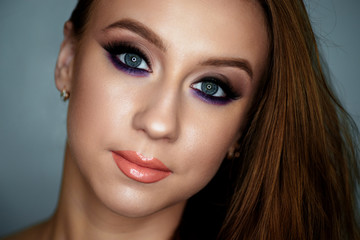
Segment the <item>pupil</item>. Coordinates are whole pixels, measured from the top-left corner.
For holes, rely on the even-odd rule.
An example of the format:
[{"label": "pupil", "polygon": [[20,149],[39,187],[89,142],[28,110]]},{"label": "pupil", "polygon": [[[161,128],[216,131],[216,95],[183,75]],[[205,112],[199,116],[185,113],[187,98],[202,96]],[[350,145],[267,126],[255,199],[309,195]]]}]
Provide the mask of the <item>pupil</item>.
[{"label": "pupil", "polygon": [[214,83],[210,82],[204,82],[201,86],[201,90],[206,94],[211,95],[215,94],[218,90],[218,86]]},{"label": "pupil", "polygon": [[135,68],[139,66],[141,64],[142,58],[139,56],[135,54],[128,53],[126,54],[124,59],[126,64],[131,67]]}]

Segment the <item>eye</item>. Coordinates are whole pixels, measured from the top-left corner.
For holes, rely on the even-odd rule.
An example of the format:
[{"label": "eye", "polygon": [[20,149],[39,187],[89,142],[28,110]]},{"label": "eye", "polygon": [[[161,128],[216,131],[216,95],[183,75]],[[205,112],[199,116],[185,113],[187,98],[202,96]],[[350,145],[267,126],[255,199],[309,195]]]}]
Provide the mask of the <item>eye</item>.
[{"label": "eye", "polygon": [[138,48],[134,46],[129,43],[119,42],[114,43],[109,43],[102,47],[107,51],[109,55],[108,56],[110,60],[116,68],[130,75],[139,76],[145,76],[152,72],[150,62],[148,57]]},{"label": "eye", "polygon": [[119,60],[124,64],[132,68],[142,69],[145,70],[149,71],[149,67],[144,59],[140,56],[136,54],[132,53],[123,53],[118,55]]},{"label": "eye", "polygon": [[240,94],[236,93],[230,85],[224,81],[217,78],[209,77],[205,77],[190,86],[193,90],[195,95],[204,101],[208,103],[222,105],[230,102],[239,98]]},{"label": "eye", "polygon": [[214,97],[225,97],[226,95],[222,88],[215,83],[210,81],[204,81],[202,82],[196,83],[192,85],[192,88],[195,89],[199,90],[206,94]]}]

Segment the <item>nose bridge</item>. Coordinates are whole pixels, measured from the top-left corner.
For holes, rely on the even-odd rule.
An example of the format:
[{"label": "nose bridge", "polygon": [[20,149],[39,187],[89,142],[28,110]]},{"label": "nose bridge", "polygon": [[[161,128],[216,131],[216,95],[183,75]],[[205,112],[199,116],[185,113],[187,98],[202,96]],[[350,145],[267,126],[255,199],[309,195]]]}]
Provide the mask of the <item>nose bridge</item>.
[{"label": "nose bridge", "polygon": [[179,102],[178,89],[170,84],[166,85],[162,82],[158,82],[154,84],[154,85],[144,98],[144,105],[139,111],[135,113],[133,120],[133,125],[136,130],[140,130],[145,132],[151,139],[166,139],[170,141],[173,141],[177,139],[179,132],[179,118],[178,114],[179,108]]}]

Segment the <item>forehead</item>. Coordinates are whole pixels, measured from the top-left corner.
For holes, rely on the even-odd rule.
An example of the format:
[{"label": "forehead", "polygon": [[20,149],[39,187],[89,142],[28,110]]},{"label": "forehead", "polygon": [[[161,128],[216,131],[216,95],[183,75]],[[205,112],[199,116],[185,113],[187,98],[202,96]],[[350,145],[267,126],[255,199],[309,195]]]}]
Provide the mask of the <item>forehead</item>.
[{"label": "forehead", "polygon": [[221,55],[227,57],[234,57],[234,53],[242,54],[240,57],[248,58],[250,62],[259,61],[257,58],[265,58],[268,46],[267,24],[262,8],[258,2],[254,0],[144,0],[140,1],[128,0],[96,0],[88,26],[90,32],[98,32],[115,22],[126,18],[134,19],[144,24],[151,29],[164,40],[167,48],[182,52],[184,55],[187,52],[194,52],[205,54]]}]

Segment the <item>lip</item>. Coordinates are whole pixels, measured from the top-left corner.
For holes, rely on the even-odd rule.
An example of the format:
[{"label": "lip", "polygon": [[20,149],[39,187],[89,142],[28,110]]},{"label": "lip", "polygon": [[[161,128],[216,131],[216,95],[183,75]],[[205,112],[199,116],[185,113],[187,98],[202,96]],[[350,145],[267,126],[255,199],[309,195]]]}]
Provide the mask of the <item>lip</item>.
[{"label": "lip", "polygon": [[150,158],[144,156],[134,151],[112,151],[112,155],[114,160],[121,172],[125,174],[129,178],[142,183],[152,183],[160,181],[165,178],[169,176],[172,172],[158,159],[152,157]]}]

